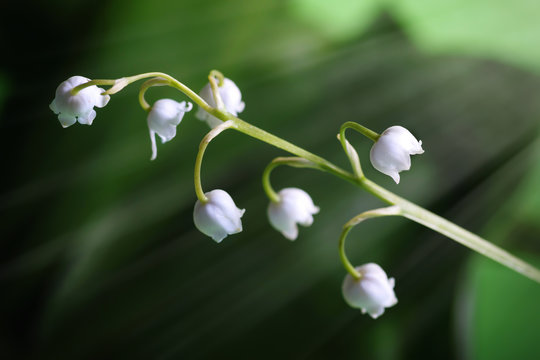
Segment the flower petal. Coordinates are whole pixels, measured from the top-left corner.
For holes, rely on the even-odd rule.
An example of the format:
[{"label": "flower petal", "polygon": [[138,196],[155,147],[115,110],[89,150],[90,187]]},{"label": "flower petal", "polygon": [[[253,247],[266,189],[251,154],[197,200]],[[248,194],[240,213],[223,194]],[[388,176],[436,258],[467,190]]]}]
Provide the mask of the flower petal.
[{"label": "flower petal", "polygon": [[60,113],[58,116],[58,118],[61,124],[64,128],[66,128],[76,123],[77,121],[76,117],[71,115],[63,114],[65,113]]},{"label": "flower petal", "polygon": [[52,99],[54,100],[51,102],[49,106],[52,111],[56,114],[59,114],[60,110],[59,112],[57,105],[56,104],[56,99]]},{"label": "flower petal", "polygon": [[151,146],[152,154],[150,160],[152,161],[156,159],[157,155],[157,147],[155,137],[155,132],[151,130],[149,130],[151,142]]},{"label": "flower petal", "polygon": [[101,95],[101,93],[105,91],[104,89],[100,88],[98,88],[100,94],[96,96],[96,100],[95,104],[98,108],[102,108],[107,105],[110,100],[110,96],[108,95]]},{"label": "flower petal", "polygon": [[88,112],[89,113],[79,115],[77,118],[78,122],[81,124],[88,125],[92,125],[93,121],[94,120],[96,116],[96,111],[94,110],[92,110]]}]

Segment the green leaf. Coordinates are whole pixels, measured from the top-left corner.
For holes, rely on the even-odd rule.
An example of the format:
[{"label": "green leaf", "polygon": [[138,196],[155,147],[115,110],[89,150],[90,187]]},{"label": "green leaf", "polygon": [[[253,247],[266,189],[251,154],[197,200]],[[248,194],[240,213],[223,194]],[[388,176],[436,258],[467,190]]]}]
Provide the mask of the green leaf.
[{"label": "green leaf", "polygon": [[540,47],[538,41],[540,34],[540,7],[538,2],[527,0],[517,0],[510,2],[503,0],[387,0],[388,9],[415,43],[425,50],[432,53],[455,54],[465,54],[495,59],[528,69],[540,71]]},{"label": "green leaf", "polygon": [[321,0],[294,0],[289,2],[291,12],[302,21],[312,26],[321,32],[325,36],[332,40],[346,40],[355,37],[369,26],[374,18],[379,12],[379,1],[375,0],[365,0],[361,1],[353,0],[337,0],[333,1]]},{"label": "green leaf", "polygon": [[[467,346],[470,358],[479,360],[486,359],[537,359],[540,349],[538,338],[540,331],[540,313],[537,308],[540,303],[540,286],[534,282],[508,270],[493,262],[479,256],[474,256],[466,276],[470,282],[466,292],[468,303],[459,309],[460,315],[465,314],[467,307],[470,311],[464,324],[465,328],[459,329],[458,335],[463,337],[463,341]],[[533,263],[540,264],[539,258],[534,261],[528,260]]]}]

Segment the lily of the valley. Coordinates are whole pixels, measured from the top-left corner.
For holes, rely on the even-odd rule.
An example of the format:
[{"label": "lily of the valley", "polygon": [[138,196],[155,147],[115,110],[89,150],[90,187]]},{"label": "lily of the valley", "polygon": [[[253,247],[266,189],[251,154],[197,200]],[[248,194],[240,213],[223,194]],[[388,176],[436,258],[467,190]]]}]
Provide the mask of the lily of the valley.
[{"label": "lily of the valley", "polygon": [[319,208],[315,206],[310,196],[304,191],[298,188],[285,188],[278,192],[279,201],[271,201],[268,210],[268,214],[269,220],[272,226],[283,234],[288,240],[295,240],[298,235],[298,228],[297,224],[304,226],[310,226],[313,222],[313,214],[319,213]]},{"label": "lily of the valley", "polygon": [[73,76],[60,84],[57,89],[55,98],[50,105],[50,109],[57,115],[61,125],[65,128],[74,124],[78,121],[81,124],[91,125],[96,116],[94,106],[101,108],[105,106],[110,99],[110,95],[101,95],[105,90],[94,85],[81,89],[77,94],[73,95],[70,91],[77,86],[88,82],[90,79],[80,76]]},{"label": "lily of the valley", "polygon": [[[234,116],[236,116],[244,110],[245,104],[242,100],[242,96],[240,90],[233,81],[224,77],[222,86],[218,86],[218,91],[227,112],[228,112]],[[206,122],[212,129],[223,122],[207,112],[203,109],[199,107],[196,116],[199,119]],[[202,89],[199,94],[211,107],[215,108],[217,107],[210,83],[208,83]]]},{"label": "lily of the valley", "polygon": [[157,149],[155,137],[156,133],[164,144],[174,138],[176,134],[176,128],[180,123],[185,113],[190,111],[193,105],[184,101],[180,102],[170,99],[162,99],[155,102],[148,114],[147,120],[150,134],[152,149],[151,161],[155,159],[157,155]]},{"label": "lily of the valley", "polygon": [[400,126],[392,126],[384,131],[372,147],[370,153],[370,159],[373,166],[379,171],[391,177],[398,184],[400,180],[399,172],[409,170],[411,166],[411,162],[410,155],[422,154],[424,151],[422,148],[422,142],[417,140],[408,130]]},{"label": "lily of the valley", "polygon": [[356,279],[348,273],[342,285],[342,290],[345,301],[352,307],[361,309],[363,314],[367,312],[374,320],[384,313],[385,309],[394,305],[398,302],[393,289],[395,282],[393,278],[388,278],[384,270],[378,265],[374,263],[369,263],[355,268],[360,275],[360,279]]},{"label": "lily of the valley", "polygon": [[246,210],[237,208],[231,196],[227,192],[217,189],[209,192],[205,193],[207,200],[206,202],[197,201],[195,205],[193,217],[195,225],[199,231],[210,237],[215,241],[219,243],[228,235],[238,233],[242,231],[241,218]]}]

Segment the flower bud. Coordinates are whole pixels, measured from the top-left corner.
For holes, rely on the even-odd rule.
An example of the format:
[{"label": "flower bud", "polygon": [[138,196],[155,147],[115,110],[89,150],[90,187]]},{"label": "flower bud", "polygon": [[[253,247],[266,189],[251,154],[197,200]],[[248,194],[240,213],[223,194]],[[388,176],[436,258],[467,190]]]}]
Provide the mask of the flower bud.
[{"label": "flower bud", "polygon": [[[246,104],[240,99],[242,98],[240,90],[233,81],[224,77],[222,86],[218,86],[218,91],[224,104],[226,111],[230,113],[234,116],[236,116],[244,110]],[[221,120],[208,113],[203,108],[199,108],[195,116],[199,119],[207,122],[212,129],[223,122]],[[199,94],[211,107],[216,108],[216,105],[210,83],[208,83],[202,89]]]},{"label": "flower bud", "polygon": [[349,274],[345,277],[342,287],[342,290],[345,301],[352,307],[361,309],[363,314],[367,312],[374,320],[384,313],[385,308],[393,306],[398,302],[394,292],[394,278],[389,279],[383,269],[378,265],[374,263],[369,263],[355,268],[362,277],[357,280]]},{"label": "flower bud", "polygon": [[304,226],[310,226],[313,222],[313,214],[319,213],[319,208],[315,206],[310,196],[303,190],[296,188],[285,188],[278,192],[279,201],[270,203],[268,209],[268,214],[269,220],[272,226],[283,234],[288,240],[295,240],[298,235],[298,229],[297,224]]},{"label": "flower bud", "polygon": [[77,86],[90,81],[90,79],[80,76],[73,76],[60,84],[57,89],[55,98],[50,105],[50,109],[57,115],[61,125],[65,128],[72,125],[78,121],[81,124],[91,125],[96,115],[94,106],[101,108],[105,106],[110,99],[110,95],[100,95],[105,90],[94,85],[85,88],[81,90],[75,95],[71,95],[71,90]]},{"label": "flower bud", "polygon": [[373,166],[379,171],[393,178],[397,184],[400,180],[399,172],[410,169],[411,163],[410,155],[422,154],[424,151],[422,148],[422,142],[417,140],[408,130],[400,126],[392,126],[384,131],[371,149],[370,154],[370,159]]},{"label": "flower bud", "polygon": [[199,200],[196,202],[194,210],[194,222],[197,229],[206,235],[212,237],[213,240],[219,243],[228,235],[238,233],[242,231],[241,218],[246,210],[237,208],[233,200],[227,192],[218,189],[205,193],[208,201],[203,203]]},{"label": "flower bud", "polygon": [[189,112],[192,108],[192,104],[188,102],[183,101],[179,103],[171,99],[161,99],[156,101],[149,112],[147,120],[149,129],[152,146],[152,155],[151,160],[155,159],[157,155],[157,150],[155,138],[156,133],[161,139],[162,143],[169,141],[175,137],[176,133],[176,126],[180,124],[185,112]]}]

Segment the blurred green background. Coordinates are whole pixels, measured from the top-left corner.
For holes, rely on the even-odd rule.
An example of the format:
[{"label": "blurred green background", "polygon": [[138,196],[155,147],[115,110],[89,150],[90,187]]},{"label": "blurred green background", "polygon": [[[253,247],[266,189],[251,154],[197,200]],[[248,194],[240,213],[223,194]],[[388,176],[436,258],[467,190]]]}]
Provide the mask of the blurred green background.
[{"label": "blurred green background", "polygon": [[[272,173],[275,188],[294,186],[307,190],[321,210],[311,228],[302,228],[297,242],[288,242],[266,222],[267,201],[259,180],[266,163],[283,152],[236,133],[224,133],[209,146],[203,165],[203,188],[229,191],[240,208],[245,208],[244,231],[217,244],[194,229],[192,214],[195,197],[191,178],[198,144],[209,128],[187,113],[174,140],[158,148],[158,159],[152,163],[145,115],[137,103],[137,85],[126,88],[101,109],[92,127],[77,125],[63,130],[48,106],[59,83],[74,74],[95,78],[114,78],[150,71],[166,71],[197,91],[205,84],[208,70],[218,68],[241,87],[247,108],[240,117],[347,168],[348,163],[335,136],[344,121],[357,121],[379,132],[392,125],[404,125],[423,141],[425,154],[414,157],[412,171],[403,174],[399,185],[370,167],[368,141],[351,133],[350,139],[359,152],[368,178],[540,265],[540,3],[530,0],[364,0],[317,0],[63,1],[6,4],[0,13],[3,50],[0,69],[0,101],[3,165],[0,199],[0,359],[506,359],[537,359],[540,353],[540,286],[418,225],[398,218],[372,220],[352,231],[347,245],[353,263],[378,262],[396,281],[397,304],[376,321],[345,305],[340,290],[345,272],[338,258],[337,241],[342,224],[359,212],[383,205],[377,199],[338,179],[311,170],[280,168]],[[162,88],[149,91],[152,102],[164,96],[184,101],[182,94]]]}]

